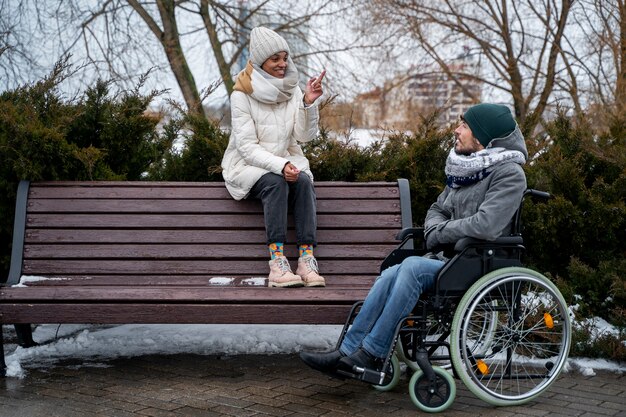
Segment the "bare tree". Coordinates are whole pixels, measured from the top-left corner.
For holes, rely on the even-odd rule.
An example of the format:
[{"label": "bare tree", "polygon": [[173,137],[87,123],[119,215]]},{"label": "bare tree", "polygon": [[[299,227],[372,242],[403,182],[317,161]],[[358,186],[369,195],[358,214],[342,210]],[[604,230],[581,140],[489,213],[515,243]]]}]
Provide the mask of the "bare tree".
[{"label": "bare tree", "polygon": [[26,39],[30,37],[29,31],[29,27],[36,20],[31,17],[29,18],[29,11],[23,1],[14,2],[7,0],[0,0],[0,79],[6,88],[10,80],[16,80],[23,82],[26,80],[22,71],[24,68],[28,68],[28,72],[36,66],[32,52],[27,46]]},{"label": "bare tree", "polygon": [[571,82],[567,85],[571,90],[578,91],[592,103],[596,104],[616,115],[624,114],[626,110],[626,0],[579,0],[578,6],[574,11],[573,16],[577,29],[575,36],[567,39],[567,47],[563,53],[564,59],[569,65],[572,74],[578,74],[583,81],[578,83]]},{"label": "bare tree", "polygon": [[[333,57],[340,52],[369,47],[359,39],[344,38],[333,27],[333,17],[342,16],[351,5],[348,0],[319,0],[304,2],[297,0],[218,0],[98,0],[87,2],[80,0],[47,0],[44,7],[36,0],[0,0],[27,4],[42,14],[37,30],[49,42],[47,54],[54,53],[58,56],[70,55],[88,65],[92,75],[113,79],[120,83],[133,83],[149,70],[161,77],[173,78],[189,111],[202,113],[204,99],[221,83],[227,95],[231,94],[234,83],[233,77],[245,62],[247,41],[251,28],[257,25],[269,26],[283,34],[292,46],[292,56],[302,73],[311,75],[320,70],[323,62],[333,62]],[[31,48],[37,48],[37,43],[31,44]],[[23,45],[31,43],[24,40]]]},{"label": "bare tree", "polygon": [[[532,131],[548,106],[558,78],[561,47],[573,0],[374,0],[365,8],[371,27],[390,27],[413,40],[419,50],[445,74],[452,80],[471,79],[502,93],[511,98],[515,114],[525,132]],[[477,73],[461,70],[450,63],[450,59],[463,47],[468,48],[467,53],[477,56],[480,61],[481,71]]]},{"label": "bare tree", "polygon": [[[176,15],[176,2],[173,0],[156,0],[156,6],[158,13],[157,18],[150,14],[149,10],[140,2],[136,0],[127,0],[127,2],[140,17],[148,27],[159,42],[167,58],[169,65],[184,98],[189,110],[193,112],[203,113],[202,105],[199,92],[195,80],[188,63],[181,42],[181,36]],[[109,2],[112,7],[116,7],[113,2]],[[157,23],[160,19],[161,24]]]}]

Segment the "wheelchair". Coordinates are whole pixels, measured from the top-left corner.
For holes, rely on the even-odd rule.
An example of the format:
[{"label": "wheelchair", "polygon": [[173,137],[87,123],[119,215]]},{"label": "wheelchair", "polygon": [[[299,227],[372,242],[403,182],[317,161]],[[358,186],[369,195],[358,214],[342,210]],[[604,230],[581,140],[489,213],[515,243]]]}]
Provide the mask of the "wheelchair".
[{"label": "wheelchair", "polygon": [[[409,392],[412,402],[424,412],[441,412],[451,405],[456,395],[455,379],[460,379],[467,388],[480,399],[495,406],[521,405],[534,399],[555,382],[566,363],[571,341],[571,324],[566,303],[558,288],[545,276],[522,266],[523,240],[521,234],[521,204],[513,218],[513,234],[490,241],[465,238],[457,242],[437,277],[434,288],[422,294],[411,314],[397,323],[394,341],[380,370],[355,367],[350,372],[342,371],[342,376],[363,381],[382,391],[392,390],[399,383],[402,361],[410,374]],[[400,262],[407,257],[426,254],[423,229],[404,229],[397,235],[401,243],[382,263],[381,271]],[[339,347],[362,305],[362,301],[354,304],[337,343]],[[550,198],[549,193],[528,189],[523,197]]]}]

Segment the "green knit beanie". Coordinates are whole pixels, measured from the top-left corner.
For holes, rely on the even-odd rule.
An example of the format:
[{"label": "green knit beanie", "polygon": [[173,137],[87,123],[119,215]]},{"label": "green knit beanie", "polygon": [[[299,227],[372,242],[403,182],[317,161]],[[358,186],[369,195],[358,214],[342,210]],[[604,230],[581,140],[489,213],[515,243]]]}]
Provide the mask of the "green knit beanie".
[{"label": "green knit beanie", "polygon": [[463,116],[463,120],[466,122],[475,138],[485,147],[494,139],[507,136],[515,129],[516,123],[509,108],[503,105],[486,103],[482,103],[473,106],[468,109]]}]

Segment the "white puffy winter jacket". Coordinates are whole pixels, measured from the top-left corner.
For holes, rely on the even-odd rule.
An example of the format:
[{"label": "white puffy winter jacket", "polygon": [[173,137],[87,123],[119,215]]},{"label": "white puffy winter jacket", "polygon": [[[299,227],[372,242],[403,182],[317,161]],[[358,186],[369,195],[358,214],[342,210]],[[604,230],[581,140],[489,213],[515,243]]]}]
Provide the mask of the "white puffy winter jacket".
[{"label": "white puffy winter jacket", "polygon": [[234,199],[240,200],[248,196],[250,190],[263,174],[272,172],[282,176],[282,170],[286,163],[290,162],[313,179],[308,162],[297,142],[307,142],[313,140],[318,134],[319,111],[316,103],[305,108],[303,102],[303,94],[300,89],[296,89],[291,99],[282,103],[272,104],[263,103],[240,91],[234,91],[231,95],[231,106],[232,128],[228,146],[222,161],[222,172],[228,191]]}]

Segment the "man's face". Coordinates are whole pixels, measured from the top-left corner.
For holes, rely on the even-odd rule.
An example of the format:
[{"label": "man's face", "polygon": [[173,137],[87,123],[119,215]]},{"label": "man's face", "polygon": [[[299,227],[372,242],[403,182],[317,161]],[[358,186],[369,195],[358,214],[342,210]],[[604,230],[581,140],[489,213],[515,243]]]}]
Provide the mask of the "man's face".
[{"label": "man's face", "polygon": [[288,56],[287,52],[280,52],[273,55],[266,60],[261,67],[264,71],[276,78],[284,78],[286,73],[287,66],[288,60]]},{"label": "man's face", "polygon": [[484,148],[473,135],[472,132],[467,124],[464,120],[461,120],[458,126],[455,130],[454,133],[456,141],[455,142],[455,150],[457,154],[468,155],[478,151],[484,149]]}]

